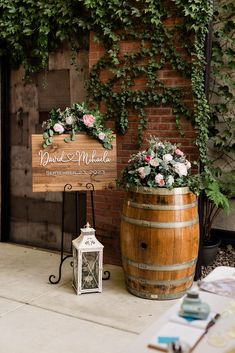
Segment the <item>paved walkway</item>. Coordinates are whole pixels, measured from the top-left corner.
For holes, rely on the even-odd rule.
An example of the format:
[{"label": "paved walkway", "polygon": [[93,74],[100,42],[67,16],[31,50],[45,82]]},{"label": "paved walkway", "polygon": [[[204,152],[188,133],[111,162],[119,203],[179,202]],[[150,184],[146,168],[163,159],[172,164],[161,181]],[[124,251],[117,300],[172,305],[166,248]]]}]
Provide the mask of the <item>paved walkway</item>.
[{"label": "paved walkway", "polygon": [[103,282],[103,293],[76,295],[71,285],[72,269],[69,264],[69,259],[65,261],[62,274],[62,278],[59,284],[55,285],[50,284],[48,280],[50,274],[57,275],[60,258],[59,254],[27,247],[4,243],[0,243],[0,353],[113,353],[120,353],[146,328],[151,324],[176,302],[175,300],[167,301],[154,301],[137,298],[126,291],[121,267],[106,264],[104,269],[111,271],[111,279]]}]

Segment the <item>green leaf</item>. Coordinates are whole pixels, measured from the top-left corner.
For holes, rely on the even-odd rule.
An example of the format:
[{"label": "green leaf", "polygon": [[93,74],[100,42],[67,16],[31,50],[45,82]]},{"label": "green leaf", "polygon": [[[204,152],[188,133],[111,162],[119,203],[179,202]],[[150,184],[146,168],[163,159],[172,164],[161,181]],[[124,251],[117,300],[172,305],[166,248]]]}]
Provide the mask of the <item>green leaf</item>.
[{"label": "green leaf", "polygon": [[48,133],[46,132],[44,133],[43,134],[43,138],[46,139],[49,137]]},{"label": "green leaf", "polygon": [[150,174],[151,170],[150,166],[145,166],[144,168],[146,176]]},{"label": "green leaf", "polygon": [[49,140],[51,139],[46,139],[45,144],[48,146],[52,144],[53,143]]}]

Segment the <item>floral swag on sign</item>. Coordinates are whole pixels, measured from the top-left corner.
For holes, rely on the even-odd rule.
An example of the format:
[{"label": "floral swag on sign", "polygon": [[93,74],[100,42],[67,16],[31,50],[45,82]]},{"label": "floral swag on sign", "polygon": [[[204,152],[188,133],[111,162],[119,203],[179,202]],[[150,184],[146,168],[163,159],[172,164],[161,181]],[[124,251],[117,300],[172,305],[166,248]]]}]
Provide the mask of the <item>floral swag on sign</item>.
[{"label": "floral swag on sign", "polygon": [[89,111],[84,103],[80,104],[76,103],[69,108],[68,106],[63,112],[59,109],[50,111],[50,118],[42,124],[43,132],[43,148],[47,148],[49,146],[53,144],[53,136],[57,134],[69,134],[70,136],[64,138],[64,141],[67,143],[71,141],[75,141],[77,139],[76,132],[84,132],[91,136],[95,138],[101,143],[102,143],[104,148],[108,149],[112,149],[112,142],[114,138],[112,130],[104,127],[103,124],[103,117],[99,111]]},{"label": "floral swag on sign", "polygon": [[176,144],[172,144],[169,142],[161,142],[157,137],[152,137],[149,141],[149,148],[136,154],[131,156],[128,166],[123,170],[118,180],[118,185],[126,189],[138,186],[155,188],[158,187],[164,187],[170,189],[177,187],[187,186],[195,192],[195,179],[196,175],[191,175],[191,163],[186,158],[184,153]]}]

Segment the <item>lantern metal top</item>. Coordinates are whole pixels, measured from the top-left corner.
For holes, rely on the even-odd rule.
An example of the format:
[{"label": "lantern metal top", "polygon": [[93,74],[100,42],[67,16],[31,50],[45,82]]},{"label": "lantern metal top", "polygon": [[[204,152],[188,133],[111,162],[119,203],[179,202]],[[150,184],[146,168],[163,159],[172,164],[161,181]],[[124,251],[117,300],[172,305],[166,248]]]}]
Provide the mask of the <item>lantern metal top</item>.
[{"label": "lantern metal top", "polygon": [[84,250],[93,251],[99,251],[104,248],[103,247],[103,246],[98,240],[95,236],[95,229],[91,228],[89,223],[87,221],[87,223],[82,229],[81,227],[81,232],[80,236],[72,241],[73,246],[79,250],[84,251]]},{"label": "lantern metal top", "polygon": [[87,224],[82,228],[81,229],[81,234],[84,235],[94,235],[95,233],[95,229],[91,228],[89,222],[87,222]]}]

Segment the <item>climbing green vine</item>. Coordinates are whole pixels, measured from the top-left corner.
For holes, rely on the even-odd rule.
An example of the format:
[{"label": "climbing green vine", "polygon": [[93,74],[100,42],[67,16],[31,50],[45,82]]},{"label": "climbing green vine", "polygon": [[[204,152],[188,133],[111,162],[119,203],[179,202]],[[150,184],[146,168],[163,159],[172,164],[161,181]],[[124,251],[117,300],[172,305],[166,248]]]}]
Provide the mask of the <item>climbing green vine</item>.
[{"label": "climbing green vine", "polygon": [[72,47],[77,47],[81,45],[84,34],[82,30],[82,20],[85,10],[81,3],[70,0],[63,1],[59,0],[51,1],[41,0],[37,1],[31,0],[1,0],[0,5],[0,56],[9,53],[12,65],[17,66],[21,64],[25,67],[27,78],[31,74],[47,67],[49,52],[56,49],[59,45],[65,41],[69,41]]},{"label": "climbing green vine", "polygon": [[[204,0],[157,0],[79,0],[75,2],[71,0],[38,1],[30,0],[2,0],[0,6],[0,40],[1,54],[8,52],[14,65],[23,64],[28,75],[46,67],[49,53],[67,40],[75,51],[83,44],[84,34],[91,30],[95,33],[96,37],[104,46],[105,52],[91,70],[88,82],[88,104],[94,108],[99,108],[101,104],[105,103],[107,110],[105,117],[115,119],[117,130],[123,134],[127,131],[129,111],[135,111],[139,119],[138,133],[140,143],[147,124],[146,110],[147,106],[171,107],[176,119],[176,126],[183,134],[180,124],[181,116],[190,119],[198,133],[197,143],[202,161],[206,163],[206,142],[208,138],[208,106],[204,91],[204,46],[208,23],[212,15],[212,6],[210,1]],[[177,71],[178,75],[187,80],[192,80],[192,92],[188,91],[188,86],[182,85],[177,86],[165,83],[161,76],[162,71],[166,68]],[[137,43],[134,50],[122,52],[120,43],[132,43]],[[193,93],[195,105],[193,109],[186,103],[189,99]],[[135,85],[137,80],[145,80],[145,85],[139,88]],[[108,78],[102,81],[101,77],[104,72],[108,72]]]},{"label": "climbing green vine", "polygon": [[211,110],[210,114],[211,118],[209,124],[209,135],[210,139],[213,144],[213,148],[216,153],[216,158],[214,161],[216,165],[220,165],[223,169],[230,170],[234,169],[235,135],[235,78],[234,74],[235,66],[235,5],[233,0],[215,2],[213,25],[213,41],[212,50],[211,73],[209,101]]},{"label": "climbing green vine", "polygon": [[[134,110],[139,117],[139,141],[141,142],[144,130],[147,126],[147,120],[145,110],[149,105],[160,106],[171,106],[176,118],[178,128],[180,125],[180,117],[184,116],[189,119],[194,115],[184,102],[188,95],[187,89],[183,87],[175,87],[167,86],[161,78],[161,71],[170,64],[170,69],[178,71],[184,78],[191,78],[191,64],[189,59],[185,59],[186,49],[177,50],[175,37],[182,26],[165,26],[166,22],[177,17],[177,8],[162,1],[139,1],[137,6],[132,1],[124,2],[122,11],[115,8],[116,2],[108,3],[104,1],[86,1],[87,6],[92,10],[93,20],[102,28],[107,28],[107,19],[111,19],[108,30],[100,32],[98,29],[95,33],[97,37],[105,46],[105,54],[92,69],[89,79],[88,94],[90,101],[95,102],[99,106],[103,101],[107,107],[107,118],[114,117],[118,131],[123,134],[128,130],[128,116],[129,110]],[[129,42],[140,43],[134,51],[126,52],[123,56],[120,47],[119,42],[128,44]],[[146,87],[139,89],[134,86],[137,78],[146,79]],[[101,74],[108,70],[111,74],[111,78],[106,81],[101,79]],[[142,29],[139,25],[140,17],[143,24]],[[122,28],[121,33],[117,28]],[[183,12],[180,17],[183,18]],[[103,16],[99,16],[101,12]]]}]

